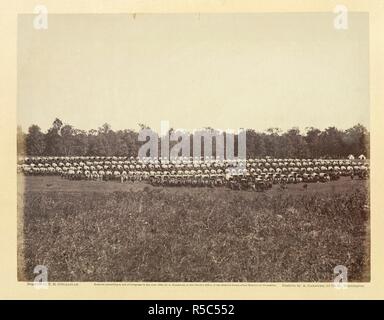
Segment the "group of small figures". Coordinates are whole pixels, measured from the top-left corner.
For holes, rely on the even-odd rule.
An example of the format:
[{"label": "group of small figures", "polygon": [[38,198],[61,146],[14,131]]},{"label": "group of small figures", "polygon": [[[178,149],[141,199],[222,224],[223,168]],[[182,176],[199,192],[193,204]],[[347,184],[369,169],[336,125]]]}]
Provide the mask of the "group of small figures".
[{"label": "group of small figures", "polygon": [[337,180],[344,175],[353,178],[366,179],[370,176],[368,162],[344,160],[304,159],[274,159],[270,158],[258,159],[236,160],[201,159],[175,159],[171,161],[159,158],[153,159],[142,159],[129,157],[29,157],[18,160],[18,171],[28,175],[42,176],[47,175],[54,175],[73,180],[117,181],[122,182],[147,182],[154,186],[180,186],[203,187],[228,187],[234,190],[248,190],[263,191],[271,188],[273,184],[278,184],[283,188],[288,184],[326,182]]}]

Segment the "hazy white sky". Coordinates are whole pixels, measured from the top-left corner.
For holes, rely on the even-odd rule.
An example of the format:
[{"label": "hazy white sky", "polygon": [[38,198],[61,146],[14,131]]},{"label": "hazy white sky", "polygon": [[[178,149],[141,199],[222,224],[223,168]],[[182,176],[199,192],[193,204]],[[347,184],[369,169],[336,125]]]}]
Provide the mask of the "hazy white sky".
[{"label": "hazy white sky", "polygon": [[369,128],[368,15],[361,13],[349,14],[349,30],[334,30],[332,13],[286,14],[237,14],[193,15],[189,14],[155,15],[49,15],[48,30],[34,30],[33,15],[20,15],[18,23],[18,122],[26,131],[30,124],[37,124],[45,131],[56,117],[80,129],[97,128],[107,121],[113,129],[138,128],[138,123],[146,124],[159,131],[161,120],[169,120],[172,128],[194,129],[208,126],[220,129],[253,128],[261,131],[271,127],[286,129],[297,126],[303,129],[308,126],[323,128],[334,125],[340,128],[347,128],[360,122]]}]

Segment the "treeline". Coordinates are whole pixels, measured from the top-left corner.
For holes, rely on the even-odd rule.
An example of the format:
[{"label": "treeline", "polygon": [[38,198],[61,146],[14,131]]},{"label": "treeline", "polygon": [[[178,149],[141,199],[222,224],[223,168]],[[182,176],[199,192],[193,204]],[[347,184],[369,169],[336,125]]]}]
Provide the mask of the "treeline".
[{"label": "treeline", "polygon": [[[277,128],[272,128],[264,132],[258,132],[252,129],[246,130],[246,140],[247,156],[253,158],[269,156],[279,158],[344,158],[350,154],[357,156],[361,154],[369,156],[369,132],[364,126],[358,124],[346,130],[340,130],[334,127],[330,127],[324,130],[311,127],[306,129],[305,135],[296,127],[284,132]],[[137,156],[140,147],[144,142],[139,141],[138,132],[130,129],[113,131],[110,125],[105,124],[96,130],[85,131],[77,129],[68,124],[64,124],[60,119],[56,119],[46,133],[42,132],[38,125],[30,125],[27,133],[24,133],[20,127],[17,128],[17,146],[19,155],[36,156],[130,156]],[[215,156],[215,138],[213,144],[213,152]],[[189,151],[193,154],[193,143]],[[147,126],[140,124],[141,130]],[[191,142],[194,136],[190,134]],[[208,128],[204,130],[214,130]]]}]

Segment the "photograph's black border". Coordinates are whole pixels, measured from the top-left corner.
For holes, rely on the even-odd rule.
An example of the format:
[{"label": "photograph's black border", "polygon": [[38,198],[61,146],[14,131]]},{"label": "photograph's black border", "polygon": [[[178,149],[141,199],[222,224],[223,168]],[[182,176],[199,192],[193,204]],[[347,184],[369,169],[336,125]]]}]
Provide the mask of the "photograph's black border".
[{"label": "photograph's black border", "polygon": [[[272,319],[276,317],[289,317],[310,319],[316,317],[325,319],[339,317],[345,319],[349,317],[358,317],[369,318],[369,313],[379,311],[383,301],[361,300],[356,296],[356,300],[125,300],[69,300],[65,301],[51,300],[39,300],[1,301],[1,309],[19,313],[24,312],[29,316],[31,312],[36,316],[46,316],[50,318],[60,316],[64,318],[81,317],[90,318],[94,315],[98,318],[113,319],[119,318],[124,319]],[[188,310],[194,305],[234,305],[234,314],[228,315],[194,315],[190,312],[183,312],[179,317],[168,315],[148,315],[148,309],[156,305],[161,306],[181,307]]]}]

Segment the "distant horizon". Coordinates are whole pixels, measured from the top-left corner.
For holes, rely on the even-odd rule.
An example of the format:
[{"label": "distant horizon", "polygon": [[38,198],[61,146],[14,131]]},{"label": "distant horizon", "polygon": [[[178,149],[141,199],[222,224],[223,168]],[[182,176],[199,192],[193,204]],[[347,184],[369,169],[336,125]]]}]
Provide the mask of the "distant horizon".
[{"label": "distant horizon", "polygon": [[[298,126],[294,126],[284,129],[277,126],[273,126],[265,129],[251,128],[225,128],[227,129],[219,128],[215,128],[208,125],[200,128],[188,129],[181,128],[174,126],[173,127],[171,123],[169,128],[178,131],[180,130],[192,133],[195,131],[207,129],[209,128],[218,131],[235,130],[235,131],[240,129],[247,130],[253,130],[258,133],[267,133],[271,129],[278,129],[282,133],[288,132],[290,130],[294,129],[298,129],[302,133],[306,133],[309,129],[313,128],[318,130],[323,131],[329,128],[335,128],[340,131],[345,131],[359,125],[363,126],[368,132],[370,132],[369,128],[363,124],[357,123],[353,125],[345,128],[341,128],[334,125],[330,125],[323,128],[312,126],[308,126],[301,128]],[[130,131],[138,132],[140,129],[140,123],[134,128],[114,128],[109,122],[105,122],[94,128],[86,129],[81,128],[75,126],[70,123],[63,121],[63,126],[69,125],[75,129],[87,132],[88,133],[93,130],[99,130],[103,125],[108,124],[111,130],[116,132],[117,131],[132,130]],[[20,127],[23,133],[27,133],[29,128],[33,125],[37,125],[43,133],[47,133],[52,126],[52,125],[44,130],[38,123],[33,123],[25,128],[18,124],[17,125],[18,129]],[[145,125],[158,134],[160,131],[160,123],[158,128],[153,128],[143,123]],[[53,123],[55,119],[51,122]]]}]

